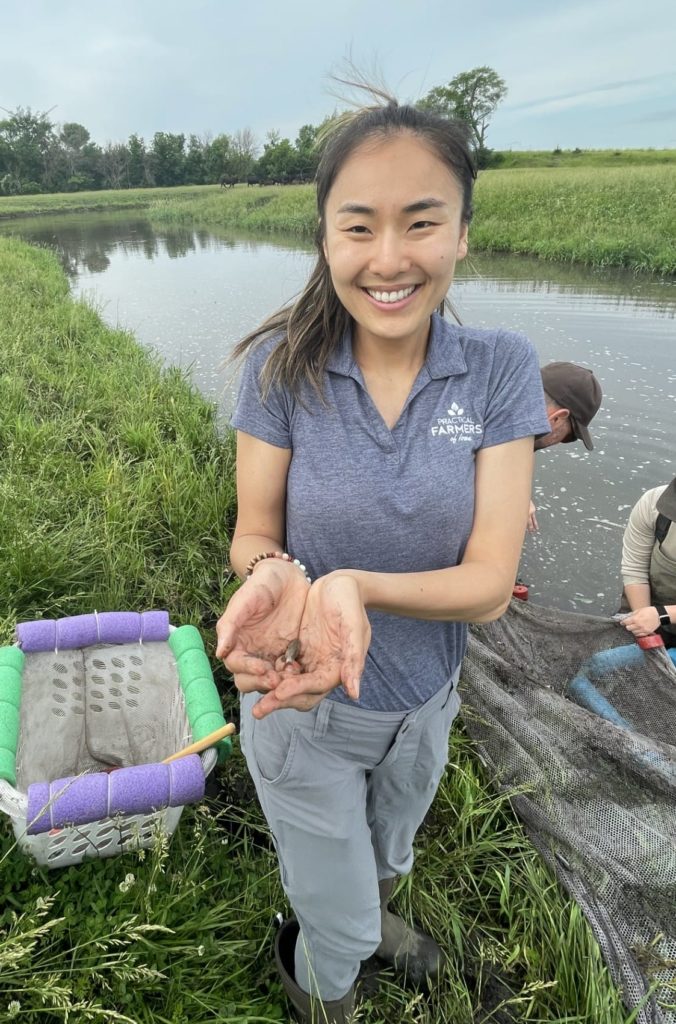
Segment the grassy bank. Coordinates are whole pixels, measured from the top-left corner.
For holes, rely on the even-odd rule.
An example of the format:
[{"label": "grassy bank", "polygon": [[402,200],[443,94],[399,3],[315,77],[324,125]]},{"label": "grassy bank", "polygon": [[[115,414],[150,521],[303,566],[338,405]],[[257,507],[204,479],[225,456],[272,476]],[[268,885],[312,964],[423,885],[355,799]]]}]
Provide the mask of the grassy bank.
[{"label": "grassy bank", "polygon": [[[617,168],[552,168],[485,171],[480,175],[475,192],[475,215],[470,231],[470,248],[475,251],[504,252],[535,255],[544,259],[598,266],[618,266],[665,275],[676,274],[676,207],[672,198],[676,188],[676,164]],[[311,237],[315,229],[316,217],[313,189],[307,185],[286,188],[238,189],[224,195],[210,194],[193,201],[176,202],[170,197],[149,207],[149,215],[156,224],[198,224],[273,233],[278,231]]]},{"label": "grassy bank", "polygon": [[18,196],[0,196],[0,220],[64,213],[93,213],[129,209],[145,209],[159,199],[170,197],[175,200],[197,198],[208,192],[220,190],[218,185],[199,186],[198,185],[148,189],[144,188],[130,189],[86,191],[79,192]]},{"label": "grassy bank", "polygon": [[544,259],[576,262],[594,266],[622,266],[663,275],[676,274],[676,204],[672,201],[676,188],[676,164],[652,167],[509,170],[485,172],[478,181],[475,218],[470,231],[470,246],[482,251],[532,254]]},{"label": "grassy bank", "polygon": [[65,279],[53,255],[2,239],[0,342],[3,358],[0,382],[0,534],[3,550],[3,572],[0,576],[0,606],[10,624],[18,615],[71,614],[85,602],[98,609],[167,603],[176,616],[210,628],[223,602],[228,519],[234,499],[230,445],[215,434],[215,410],[190,388],[179,371],[161,372],[156,361],[125,332],[109,330],[89,307],[70,300]]},{"label": "grassy bank", "polygon": [[[0,238],[0,497],[2,641],[8,642],[16,619],[124,608],[168,607],[174,622],[196,622],[213,652],[213,623],[229,596],[225,559],[234,501],[231,440],[218,435],[213,408],[195,393],[178,372],[166,372],[126,334],[108,329],[87,306],[72,301],[55,257]],[[187,811],[174,838],[147,855],[132,854],[49,873],[17,854],[7,823],[0,823],[0,1016],[25,1021],[125,1021],[137,1024],[265,1024],[289,1019],[271,961],[273,911],[285,908],[270,842],[238,751],[220,772],[217,798],[196,811]],[[477,1024],[519,1022],[559,1024],[630,1024],[578,908],[562,895],[511,814],[508,797],[492,792],[460,729],[454,732],[451,763],[419,840],[417,866],[398,896],[399,907],[425,923],[449,952],[449,971],[428,998],[404,992],[388,975],[360,1012],[362,1023]],[[232,701],[224,676],[218,676],[226,705]]]}]

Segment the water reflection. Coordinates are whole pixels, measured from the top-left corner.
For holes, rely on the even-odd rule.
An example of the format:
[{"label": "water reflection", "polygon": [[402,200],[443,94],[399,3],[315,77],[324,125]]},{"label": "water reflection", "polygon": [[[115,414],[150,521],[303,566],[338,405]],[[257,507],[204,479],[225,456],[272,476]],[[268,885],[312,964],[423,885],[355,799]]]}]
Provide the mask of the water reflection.
[{"label": "water reflection", "polygon": [[[596,449],[589,454],[580,443],[547,449],[537,454],[534,493],[541,530],[526,539],[520,573],[530,584],[533,600],[556,607],[612,613],[619,601],[621,537],[631,507],[645,489],[667,481],[676,473],[676,370],[673,355],[676,282],[620,271],[599,271],[518,257],[477,255],[459,266],[452,299],[463,322],[480,326],[502,326],[523,331],[533,341],[542,364],[564,358],[593,368],[605,392],[603,404],[591,427]],[[222,361],[244,334],[301,289],[314,259],[307,243],[187,228],[156,229],[146,220],[126,214],[49,218],[7,222],[0,229],[55,249],[69,275],[73,292],[94,302],[109,323],[133,330],[140,341],[156,350],[164,360],[188,368],[198,388],[218,403],[225,419],[233,405],[237,384],[237,368]]]},{"label": "water reflection", "polygon": [[[140,216],[130,217],[128,213],[113,213],[102,214],[69,215],[15,219],[0,224],[0,233],[18,236],[33,244],[47,247],[56,252],[69,279],[76,280],[84,273],[91,275],[101,274],[108,270],[113,253],[126,258],[138,256],[153,262],[159,258],[178,259],[200,252],[212,252],[235,248],[252,252],[269,243],[270,238],[223,231],[219,233],[211,229],[177,226],[157,228],[148,220]],[[284,249],[297,248],[302,251],[308,248],[307,243],[284,240]]]},{"label": "water reflection", "polygon": [[620,307],[635,308],[652,308],[658,313],[674,317],[676,313],[676,278],[659,279],[647,274],[635,274],[623,268],[601,269],[569,264],[555,264],[528,257],[508,255],[478,255],[470,256],[456,271],[456,285],[471,282],[474,293],[492,296],[499,294],[516,294],[523,297],[533,296],[539,301],[544,296],[585,296]]}]

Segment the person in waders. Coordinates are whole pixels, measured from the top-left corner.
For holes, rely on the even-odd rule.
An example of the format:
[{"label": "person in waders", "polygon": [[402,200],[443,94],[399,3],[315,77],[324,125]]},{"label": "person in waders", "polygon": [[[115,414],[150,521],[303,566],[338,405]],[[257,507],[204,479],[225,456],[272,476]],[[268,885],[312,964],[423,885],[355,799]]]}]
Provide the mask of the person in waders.
[{"label": "person in waders", "polygon": [[439,974],[444,955],[435,940],[397,917],[387,906],[398,876],[412,869],[414,839],[447,765],[449,732],[459,708],[457,685],[469,624],[499,618],[509,603],[523,541],[532,475],[534,438],[550,431],[536,353],[517,332],[456,326],[438,314],[466,248],[476,170],[464,126],[377,93],[378,103],[341,119],[325,143],[316,179],[318,208],[317,261],[302,294],[243,340],[234,353],[247,355],[232,425],[237,429],[237,520],[229,558],[243,581],[217,625],[218,651],[241,693],[241,744],[277,849],[281,880],[295,916],[277,932],[275,956],[286,992],[300,1021],[344,1022],[352,1014],[359,964],[374,953],[416,985]]},{"label": "person in waders", "polygon": [[667,647],[676,647],[676,477],[669,484],[653,488],[644,493],[632,510],[623,538],[621,570],[624,590],[621,611],[631,611],[621,622],[636,638],[658,633]]}]

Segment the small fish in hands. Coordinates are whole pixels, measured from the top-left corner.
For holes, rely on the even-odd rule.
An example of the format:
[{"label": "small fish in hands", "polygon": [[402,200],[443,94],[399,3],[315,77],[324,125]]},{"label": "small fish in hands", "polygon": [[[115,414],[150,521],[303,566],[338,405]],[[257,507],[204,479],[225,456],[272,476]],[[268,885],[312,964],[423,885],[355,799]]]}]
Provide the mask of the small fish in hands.
[{"label": "small fish in hands", "polygon": [[296,638],[288,644],[284,653],[279,655],[275,663],[275,669],[281,676],[296,675],[301,673],[302,669],[298,659],[300,652],[300,641]]},{"label": "small fish in hands", "polygon": [[298,637],[289,643],[284,656],[284,660],[285,664],[291,664],[297,660],[298,655],[300,652],[300,643]]}]

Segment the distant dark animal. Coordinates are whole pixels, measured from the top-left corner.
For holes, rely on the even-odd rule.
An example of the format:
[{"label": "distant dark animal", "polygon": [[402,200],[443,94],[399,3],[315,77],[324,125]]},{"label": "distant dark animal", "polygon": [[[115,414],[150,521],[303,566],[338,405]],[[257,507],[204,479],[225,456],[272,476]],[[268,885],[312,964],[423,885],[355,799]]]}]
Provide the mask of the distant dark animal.
[{"label": "distant dark animal", "polygon": [[222,175],[219,180],[220,188],[231,188],[236,185],[238,180],[236,176],[230,175]]}]

